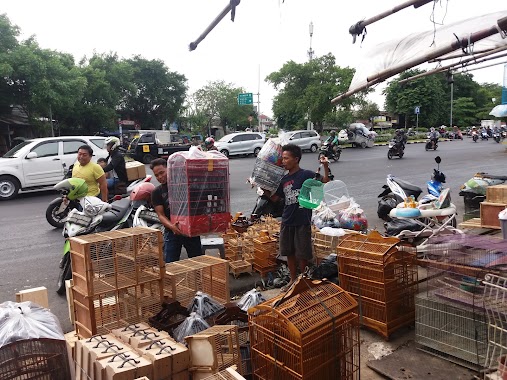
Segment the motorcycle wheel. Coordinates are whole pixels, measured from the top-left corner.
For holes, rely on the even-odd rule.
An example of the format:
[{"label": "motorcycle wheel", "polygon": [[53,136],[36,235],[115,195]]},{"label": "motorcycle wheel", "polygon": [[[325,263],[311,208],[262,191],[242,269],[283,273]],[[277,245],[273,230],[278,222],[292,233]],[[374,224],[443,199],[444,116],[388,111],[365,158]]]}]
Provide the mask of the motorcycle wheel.
[{"label": "motorcycle wheel", "polygon": [[399,158],[401,159],[402,157],[403,159],[404,153],[402,150],[399,154]]},{"label": "motorcycle wheel", "polygon": [[434,151],[438,150],[437,149],[437,145],[434,145],[433,148]]},{"label": "motorcycle wheel", "polygon": [[61,295],[65,294],[66,290],[65,283],[66,280],[70,280],[72,277],[71,261],[70,257],[70,253],[66,253],[63,259],[63,265],[60,271],[60,273],[57,282],[57,291],[56,289],[57,294]]},{"label": "motorcycle wheel", "polygon": [[62,202],[62,198],[57,198],[50,203],[47,208],[46,213],[46,219],[50,225],[56,228],[63,228],[65,221],[64,221],[68,214],[70,210],[70,202],[66,209],[59,214],[57,212]]},{"label": "motorcycle wheel", "polygon": [[387,157],[390,161],[393,157],[393,154],[391,150],[392,149],[389,149],[387,155]]},{"label": "motorcycle wheel", "polygon": [[336,163],[339,159],[341,155],[341,151],[337,151],[333,156],[334,163],[335,161]]},{"label": "motorcycle wheel", "polygon": [[429,147],[427,143],[425,146],[425,151],[428,151],[429,149]]}]

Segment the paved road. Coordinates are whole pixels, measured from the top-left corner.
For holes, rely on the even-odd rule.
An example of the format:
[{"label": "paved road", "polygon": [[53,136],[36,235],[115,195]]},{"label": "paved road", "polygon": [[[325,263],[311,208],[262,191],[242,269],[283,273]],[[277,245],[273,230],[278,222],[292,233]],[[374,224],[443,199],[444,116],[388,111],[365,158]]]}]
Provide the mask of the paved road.
[{"label": "paved road", "polygon": [[[490,173],[507,175],[507,151],[505,145],[497,144],[492,141],[473,143],[469,138],[464,141],[441,142],[438,152],[425,152],[423,143],[408,145],[404,159],[387,160],[387,146],[367,149],[345,149],[339,162],[331,164],[332,172],[347,184],[349,193],[364,208],[371,227],[383,228],[381,221],[376,217],[377,198],[388,172],[424,188],[435,166],[434,157],[438,154],[443,158],[441,169],[447,176],[454,200],[461,215],[463,208],[463,201],[458,196],[459,186],[476,172],[485,171]],[[58,316],[65,331],[69,331],[71,327],[67,317],[66,301],[54,292],[63,241],[60,230],[53,229],[45,220],[45,208],[57,193],[48,192],[35,194],[26,194],[14,200],[0,203],[0,301],[15,299],[14,293],[22,289],[39,286],[46,286],[49,291],[49,300],[52,311]],[[232,158],[230,162],[231,184],[231,212],[241,211],[249,215],[253,207],[256,196],[255,191],[245,184],[245,179],[251,174],[254,158]],[[317,154],[305,153],[302,162],[304,168],[317,169]]]}]

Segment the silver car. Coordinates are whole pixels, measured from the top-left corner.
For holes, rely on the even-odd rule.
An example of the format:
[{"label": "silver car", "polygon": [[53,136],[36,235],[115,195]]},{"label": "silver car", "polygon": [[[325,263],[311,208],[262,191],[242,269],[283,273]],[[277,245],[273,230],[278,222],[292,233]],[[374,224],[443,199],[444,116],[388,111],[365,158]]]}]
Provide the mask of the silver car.
[{"label": "silver car", "polygon": [[296,131],[292,131],[286,132],[290,143],[297,145],[303,150],[309,150],[312,152],[316,152],[320,147],[322,142],[320,135],[316,131],[310,130],[300,130]]},{"label": "silver car", "polygon": [[214,144],[218,150],[226,156],[233,155],[245,155],[252,154],[256,156],[259,153],[265,142],[265,137],[261,133],[251,132],[239,132],[226,135]]}]

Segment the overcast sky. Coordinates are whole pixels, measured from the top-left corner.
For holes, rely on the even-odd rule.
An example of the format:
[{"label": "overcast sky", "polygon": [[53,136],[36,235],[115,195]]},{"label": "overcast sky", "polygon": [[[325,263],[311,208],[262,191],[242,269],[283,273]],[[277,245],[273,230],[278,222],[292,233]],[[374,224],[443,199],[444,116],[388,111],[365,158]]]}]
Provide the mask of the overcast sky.
[{"label": "overcast sky", "polygon": [[[369,26],[367,35],[362,45],[359,40],[353,46],[348,30],[351,24],[392,8],[406,0],[357,0],[353,1],[325,0],[265,0],[242,0],[236,11],[236,21],[232,24],[229,14],[193,52],[188,51],[188,44],[197,38],[227,4],[228,0],[125,0],[121,1],[107,0],[74,1],[70,0],[25,0],[9,1],[3,0],[0,12],[6,13],[12,23],[21,27],[23,39],[35,34],[41,47],[71,53],[77,61],[84,56],[112,51],[125,58],[138,54],[148,59],[162,59],[170,69],[184,74],[188,78],[189,91],[193,92],[212,80],[224,80],[243,87],[250,92],[257,93],[260,73],[260,111],[272,116],[271,104],[276,92],[264,79],[269,73],[279,70],[284,63],[291,60],[301,63],[308,59],[307,53],[310,41],[309,24],[313,21],[314,29],[312,48],[317,56],[331,52],[336,56],[338,65],[353,67],[365,51],[379,43],[397,38],[413,32],[433,29],[431,21],[433,7],[431,3],[418,9],[408,8]],[[435,20],[446,24],[478,15],[507,9],[505,0],[440,0],[435,9]],[[502,84],[503,65],[473,72],[476,81]],[[383,107],[381,88],[370,98]]]}]

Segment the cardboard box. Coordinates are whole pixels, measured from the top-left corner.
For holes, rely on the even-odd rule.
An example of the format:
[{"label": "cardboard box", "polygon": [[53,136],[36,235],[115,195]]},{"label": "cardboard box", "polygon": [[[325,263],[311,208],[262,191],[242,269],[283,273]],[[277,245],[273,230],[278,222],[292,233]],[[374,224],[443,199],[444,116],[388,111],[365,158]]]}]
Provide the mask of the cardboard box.
[{"label": "cardboard box", "polygon": [[506,204],[507,202],[507,185],[493,185],[495,186],[490,186],[486,188],[486,200],[487,202],[496,203],[501,203]]},{"label": "cardboard box", "polygon": [[144,164],[140,162],[136,161],[128,161],[130,162],[126,162],[127,176],[129,181],[133,181],[137,179],[146,177],[146,169]]},{"label": "cardboard box", "polygon": [[73,283],[72,279],[65,281],[66,292],[66,296],[68,305],[69,317],[71,324],[74,324],[75,320],[74,307],[73,295],[72,290]]},{"label": "cardboard box", "polygon": [[145,376],[152,380],[152,371],[153,367],[151,362],[145,358],[130,351],[128,358],[126,355],[118,355],[113,357],[100,360],[96,363],[97,369],[101,371],[97,373],[100,377],[94,378],[97,380],[133,380],[137,378]]},{"label": "cardboard box", "polygon": [[153,380],[165,379],[169,375],[173,375],[173,380],[175,375],[188,370],[190,363],[190,352],[184,345],[176,342],[171,339],[164,339],[151,345],[137,350],[140,353],[153,364]]},{"label": "cardboard box", "polygon": [[499,212],[506,208],[507,204],[501,203],[481,202],[480,205],[481,227],[488,228],[500,229],[500,221],[498,216]]},{"label": "cardboard box", "polygon": [[36,287],[38,288],[33,288],[20,291],[20,292],[16,293],[16,302],[20,303],[21,302],[31,301],[40,306],[45,308],[49,308],[48,299],[47,289],[44,287]]}]

